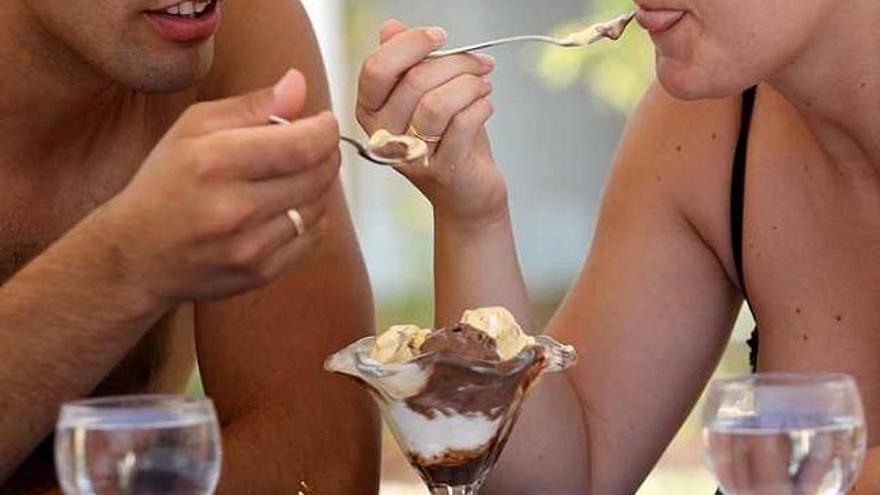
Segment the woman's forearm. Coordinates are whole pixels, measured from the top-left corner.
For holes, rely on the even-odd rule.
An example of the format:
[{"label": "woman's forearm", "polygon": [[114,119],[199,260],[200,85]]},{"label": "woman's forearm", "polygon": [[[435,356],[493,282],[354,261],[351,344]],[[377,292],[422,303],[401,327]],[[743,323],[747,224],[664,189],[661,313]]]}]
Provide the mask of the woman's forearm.
[{"label": "woman's forearm", "polygon": [[534,316],[517,255],[509,212],[505,210],[491,220],[463,225],[459,222],[446,219],[435,210],[435,252],[434,267],[435,277],[436,323],[439,327],[458,321],[464,309],[488,306],[503,306],[510,310],[526,330],[534,330]]}]

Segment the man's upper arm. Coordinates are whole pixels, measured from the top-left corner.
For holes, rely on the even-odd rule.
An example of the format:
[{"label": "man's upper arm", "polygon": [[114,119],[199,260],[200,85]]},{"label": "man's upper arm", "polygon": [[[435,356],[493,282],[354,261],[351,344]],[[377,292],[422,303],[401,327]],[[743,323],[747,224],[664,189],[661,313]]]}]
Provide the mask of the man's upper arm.
[{"label": "man's upper arm", "polygon": [[[378,424],[368,397],[352,384],[329,375],[322,368],[323,358],[373,329],[373,306],[369,284],[341,187],[337,183],[329,212],[330,230],[315,253],[296,265],[289,275],[265,289],[224,301],[197,305],[197,341],[202,378],[208,393],[214,398],[223,423],[227,452],[221,493],[296,493],[300,479],[306,481],[318,493],[352,493],[376,482],[378,475]],[[287,0],[224,0],[224,26],[218,36],[215,69],[202,94],[209,100],[272,85],[291,66],[304,73],[310,86],[306,116],[331,107],[322,61],[307,16],[298,2]]]}]

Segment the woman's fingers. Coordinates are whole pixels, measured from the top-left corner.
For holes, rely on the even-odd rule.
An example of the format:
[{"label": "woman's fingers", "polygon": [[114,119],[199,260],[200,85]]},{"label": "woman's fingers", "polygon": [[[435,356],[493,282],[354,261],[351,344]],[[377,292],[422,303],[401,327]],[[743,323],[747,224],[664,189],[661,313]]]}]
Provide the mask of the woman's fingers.
[{"label": "woman's fingers", "polygon": [[[467,109],[475,102],[491,93],[494,86],[489,80],[479,76],[468,74],[459,76],[445,84],[427,93],[419,102],[412,118],[412,126],[422,135],[443,138],[453,119],[459,114]],[[428,144],[434,146],[434,142]]]},{"label": "woman's fingers", "polygon": [[482,97],[473,102],[470,106],[459,112],[451,119],[444,135],[435,153],[434,158],[439,161],[451,164],[462,163],[469,159],[475,145],[479,133],[484,132],[485,125],[494,113],[494,106],[488,98]]},{"label": "woman's fingers", "polygon": [[[413,119],[417,109],[430,94],[465,75],[475,78],[488,75],[494,68],[494,61],[490,56],[482,54],[474,55],[463,54],[424,62],[410,69],[397,84],[384,107],[375,114],[375,124],[397,134],[405,132]],[[428,102],[429,110],[438,105],[437,95],[429,97],[434,101]]]},{"label": "woman's fingers", "polygon": [[425,59],[427,55],[444,44],[446,40],[446,34],[444,30],[438,27],[412,29],[395,35],[382,45],[378,51],[369,57],[364,63],[359,81],[358,106],[369,112],[375,112],[382,108],[398,82],[408,70]]}]

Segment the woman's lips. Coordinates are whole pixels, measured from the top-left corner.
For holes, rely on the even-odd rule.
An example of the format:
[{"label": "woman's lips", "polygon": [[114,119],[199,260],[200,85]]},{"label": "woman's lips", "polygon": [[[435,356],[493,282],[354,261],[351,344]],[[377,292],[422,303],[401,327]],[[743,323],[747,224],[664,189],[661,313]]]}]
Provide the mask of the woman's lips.
[{"label": "woman's lips", "polygon": [[639,8],[636,17],[637,22],[647,31],[652,34],[659,34],[667,31],[674,27],[684,16],[686,12],[682,10],[674,10],[664,9],[648,10],[643,8]]}]

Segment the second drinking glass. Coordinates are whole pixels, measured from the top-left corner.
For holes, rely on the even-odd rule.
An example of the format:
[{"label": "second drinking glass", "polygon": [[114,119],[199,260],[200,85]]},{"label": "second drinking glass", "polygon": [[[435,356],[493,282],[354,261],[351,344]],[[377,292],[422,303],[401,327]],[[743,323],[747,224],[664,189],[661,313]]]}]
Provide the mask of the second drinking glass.
[{"label": "second drinking glass", "polygon": [[842,495],[851,488],[861,468],[866,449],[866,431],[862,402],[854,379],[844,374],[769,373],[715,381],[709,389],[704,412],[704,445],[710,466],[725,495]]}]

